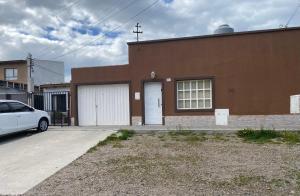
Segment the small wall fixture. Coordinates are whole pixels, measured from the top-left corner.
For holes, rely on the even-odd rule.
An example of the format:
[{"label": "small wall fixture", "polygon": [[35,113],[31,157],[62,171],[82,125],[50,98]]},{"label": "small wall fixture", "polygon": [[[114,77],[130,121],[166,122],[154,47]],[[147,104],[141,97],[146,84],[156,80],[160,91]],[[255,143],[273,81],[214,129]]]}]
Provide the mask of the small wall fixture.
[{"label": "small wall fixture", "polygon": [[156,78],[156,74],[153,70],[150,74],[151,79],[155,79]]},{"label": "small wall fixture", "polygon": [[140,92],[135,92],[135,100],[140,100]]}]

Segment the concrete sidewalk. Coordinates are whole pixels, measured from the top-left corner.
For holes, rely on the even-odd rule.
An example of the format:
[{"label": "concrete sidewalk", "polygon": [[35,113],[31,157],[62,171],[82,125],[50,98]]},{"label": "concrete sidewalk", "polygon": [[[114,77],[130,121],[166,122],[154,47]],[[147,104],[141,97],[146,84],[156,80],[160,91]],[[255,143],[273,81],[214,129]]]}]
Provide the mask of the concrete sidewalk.
[{"label": "concrete sidewalk", "polygon": [[[141,125],[134,126],[130,126],[124,125],[125,126],[109,125],[103,125],[99,126],[91,126],[85,127],[75,126],[65,127],[64,130],[66,131],[70,130],[71,131],[77,131],[75,130],[81,131],[82,129],[86,129],[91,131],[96,130],[119,130],[124,129],[129,130],[133,130],[139,133],[159,132],[163,132],[185,130],[197,131],[210,132],[223,132],[221,133],[228,132],[235,132],[239,130],[241,130],[241,128],[239,128],[219,126],[208,128],[201,127],[183,126],[174,126],[154,125],[145,125],[141,126]],[[53,127],[52,130],[61,129],[60,127]]]},{"label": "concrete sidewalk", "polygon": [[[67,131],[69,130],[74,131],[78,130],[79,131],[83,129],[87,129],[91,131],[94,130],[118,130],[122,129],[133,130],[139,133],[163,132],[186,130],[202,132],[209,133],[234,133],[240,130],[242,130],[246,128],[256,129],[260,129],[262,128],[275,130],[280,131],[286,131],[284,130],[293,131],[299,131],[300,127],[296,126],[287,126],[285,125],[276,127],[246,126],[235,126],[231,125],[225,126],[219,126],[215,125],[209,126],[179,126],[157,125],[136,125],[130,126],[126,125],[122,126],[112,125],[103,125],[99,126],[91,126],[87,127],[73,126],[63,128]],[[59,127],[57,127],[52,129],[58,129],[62,129]]]},{"label": "concrete sidewalk", "polygon": [[97,144],[100,140],[104,140],[108,136],[115,132],[114,130],[100,129],[79,128],[73,129],[70,126],[66,132],[64,128],[55,128],[43,133],[39,133],[30,135],[27,134],[12,136],[8,138],[0,138],[0,194],[22,194],[41,182],[85,153],[88,149]]}]

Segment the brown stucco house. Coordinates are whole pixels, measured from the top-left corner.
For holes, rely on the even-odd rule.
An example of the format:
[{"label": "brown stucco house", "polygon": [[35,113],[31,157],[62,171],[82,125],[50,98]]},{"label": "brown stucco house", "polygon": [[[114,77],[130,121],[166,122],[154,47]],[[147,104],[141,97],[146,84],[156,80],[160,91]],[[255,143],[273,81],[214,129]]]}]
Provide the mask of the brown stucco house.
[{"label": "brown stucco house", "polygon": [[158,124],[174,126],[178,125],[205,128],[210,128],[216,126],[216,110],[220,109],[220,115],[225,115],[229,112],[228,127],[265,127],[282,128],[300,127],[300,116],[296,114],[290,114],[290,96],[300,94],[300,27],[293,28],[240,32],[233,33],[146,41],[128,43],[129,51],[129,64],[113,66],[77,68],[72,69],[72,82],[71,86],[72,98],[72,115],[76,125],[88,126],[103,125],[139,125]]},{"label": "brown stucco house", "polygon": [[5,81],[9,81],[17,83],[26,84],[27,84],[27,64],[26,60],[14,60],[10,61],[0,61],[0,80]]}]

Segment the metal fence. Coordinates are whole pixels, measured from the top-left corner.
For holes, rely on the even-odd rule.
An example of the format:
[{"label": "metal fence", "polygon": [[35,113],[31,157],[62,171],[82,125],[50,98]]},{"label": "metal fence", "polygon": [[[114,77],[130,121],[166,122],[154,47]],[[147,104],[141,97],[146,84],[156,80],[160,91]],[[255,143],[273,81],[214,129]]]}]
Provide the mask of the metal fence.
[{"label": "metal fence", "polygon": [[8,81],[0,80],[0,87],[15,89],[26,91],[27,87],[27,84],[12,82]]},{"label": "metal fence", "polygon": [[56,126],[70,126],[71,123],[70,118],[70,92],[68,91],[57,91],[53,92],[42,92],[31,94],[29,101],[34,104],[31,104],[34,108],[48,112],[51,117],[51,125]]},{"label": "metal fence", "polygon": [[29,105],[35,108],[36,109],[46,111],[50,115],[51,119],[51,125],[54,126],[70,126],[71,124],[70,111],[70,92],[68,91],[55,91],[53,92],[39,92],[30,94],[28,93],[22,92],[18,93],[2,94],[0,92],[0,99],[11,100],[15,100],[20,101]]}]

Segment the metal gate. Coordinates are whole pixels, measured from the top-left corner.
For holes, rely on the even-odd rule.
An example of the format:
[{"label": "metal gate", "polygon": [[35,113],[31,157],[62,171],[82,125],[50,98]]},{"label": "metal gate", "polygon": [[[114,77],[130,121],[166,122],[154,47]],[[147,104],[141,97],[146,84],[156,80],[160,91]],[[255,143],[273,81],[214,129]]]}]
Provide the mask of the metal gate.
[{"label": "metal gate", "polygon": [[71,125],[70,112],[70,92],[68,91],[55,91],[53,92],[36,92],[32,94],[29,97],[28,103],[34,107],[36,109],[46,111],[50,115],[51,119],[51,125],[54,126],[69,126]]}]

